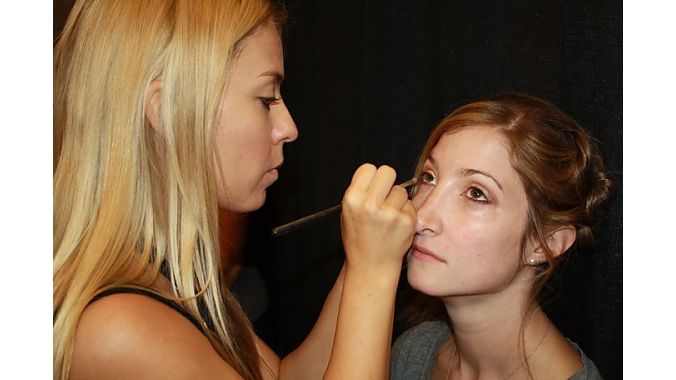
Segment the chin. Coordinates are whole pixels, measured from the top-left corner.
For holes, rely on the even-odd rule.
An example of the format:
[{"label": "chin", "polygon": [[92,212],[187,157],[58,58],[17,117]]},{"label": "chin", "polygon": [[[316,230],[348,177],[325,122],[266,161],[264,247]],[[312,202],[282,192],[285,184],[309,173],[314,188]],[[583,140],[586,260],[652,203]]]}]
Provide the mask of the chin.
[{"label": "chin", "polygon": [[440,288],[441,282],[439,278],[418,268],[409,265],[407,268],[407,281],[412,288],[424,294],[431,296],[441,296],[443,292]]},{"label": "chin", "polygon": [[249,212],[253,212],[259,209],[264,206],[266,199],[266,195],[264,191],[261,196],[257,198],[251,200],[251,201],[243,210],[239,211],[245,213]]},{"label": "chin", "polygon": [[253,207],[252,205],[253,209],[250,211],[255,211],[261,208],[265,203],[266,199],[266,195],[265,191],[264,191],[261,198],[260,199]]},{"label": "chin", "polygon": [[261,208],[264,204],[266,200],[266,191],[262,191],[261,194],[254,197],[253,193],[249,198],[241,200],[236,201],[230,200],[219,200],[219,206],[224,209],[237,213],[247,213],[255,211]]}]

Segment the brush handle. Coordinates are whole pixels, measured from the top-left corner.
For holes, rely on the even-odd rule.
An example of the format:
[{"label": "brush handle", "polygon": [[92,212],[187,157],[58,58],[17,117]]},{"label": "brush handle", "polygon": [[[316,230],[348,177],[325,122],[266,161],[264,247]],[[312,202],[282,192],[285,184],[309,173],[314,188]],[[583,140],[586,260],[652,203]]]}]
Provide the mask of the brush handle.
[{"label": "brush handle", "polygon": [[[337,205],[317,212],[277,227],[273,228],[271,232],[272,236],[277,237],[319,220],[327,216],[339,212],[342,208],[342,204]],[[405,188],[408,188],[415,184],[415,179],[411,179],[399,185]]]},{"label": "brush handle", "polygon": [[271,234],[276,237],[285,234],[305,225],[319,220],[324,217],[340,211],[342,209],[342,205],[340,204],[330,208],[314,213],[296,220],[280,226],[273,228]]}]

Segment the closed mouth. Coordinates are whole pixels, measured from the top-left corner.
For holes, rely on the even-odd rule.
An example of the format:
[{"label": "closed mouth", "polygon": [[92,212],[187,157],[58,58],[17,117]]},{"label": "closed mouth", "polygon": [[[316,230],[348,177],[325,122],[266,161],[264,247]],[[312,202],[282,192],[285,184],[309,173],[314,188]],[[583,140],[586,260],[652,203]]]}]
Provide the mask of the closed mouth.
[{"label": "closed mouth", "polygon": [[283,165],[284,161],[281,161],[280,163],[275,166],[271,169],[270,170],[270,171],[279,169],[282,165]]},{"label": "closed mouth", "polygon": [[445,260],[431,251],[420,245],[413,243],[412,247],[415,253],[422,255],[428,256],[441,262],[446,262],[446,260]]}]

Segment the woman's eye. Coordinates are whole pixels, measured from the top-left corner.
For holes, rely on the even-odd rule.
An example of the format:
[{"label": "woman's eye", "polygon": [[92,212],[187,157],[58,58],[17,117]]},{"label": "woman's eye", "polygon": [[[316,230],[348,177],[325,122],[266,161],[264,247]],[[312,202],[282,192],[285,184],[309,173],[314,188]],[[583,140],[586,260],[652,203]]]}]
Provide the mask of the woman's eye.
[{"label": "woman's eye", "polygon": [[269,110],[271,105],[275,104],[276,103],[281,100],[281,97],[259,97],[259,99],[264,107]]},{"label": "woman's eye", "polygon": [[471,186],[466,192],[466,194],[471,200],[481,202],[488,202],[488,199],[484,192],[477,188],[478,187]]},{"label": "woman's eye", "polygon": [[420,175],[420,183],[429,184],[434,184],[436,180],[436,179],[432,173],[428,172],[422,172]]}]

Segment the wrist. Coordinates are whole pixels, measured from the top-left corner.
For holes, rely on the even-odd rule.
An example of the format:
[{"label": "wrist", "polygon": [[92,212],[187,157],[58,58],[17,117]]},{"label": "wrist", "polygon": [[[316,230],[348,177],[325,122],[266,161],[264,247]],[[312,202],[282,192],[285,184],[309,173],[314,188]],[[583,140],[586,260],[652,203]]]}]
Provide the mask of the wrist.
[{"label": "wrist", "polygon": [[366,282],[371,286],[378,286],[391,287],[394,283],[395,287],[398,283],[401,272],[402,264],[401,262],[394,262],[375,266],[362,263],[351,263],[346,260],[345,267],[345,280],[349,278],[354,281],[362,283]]}]

